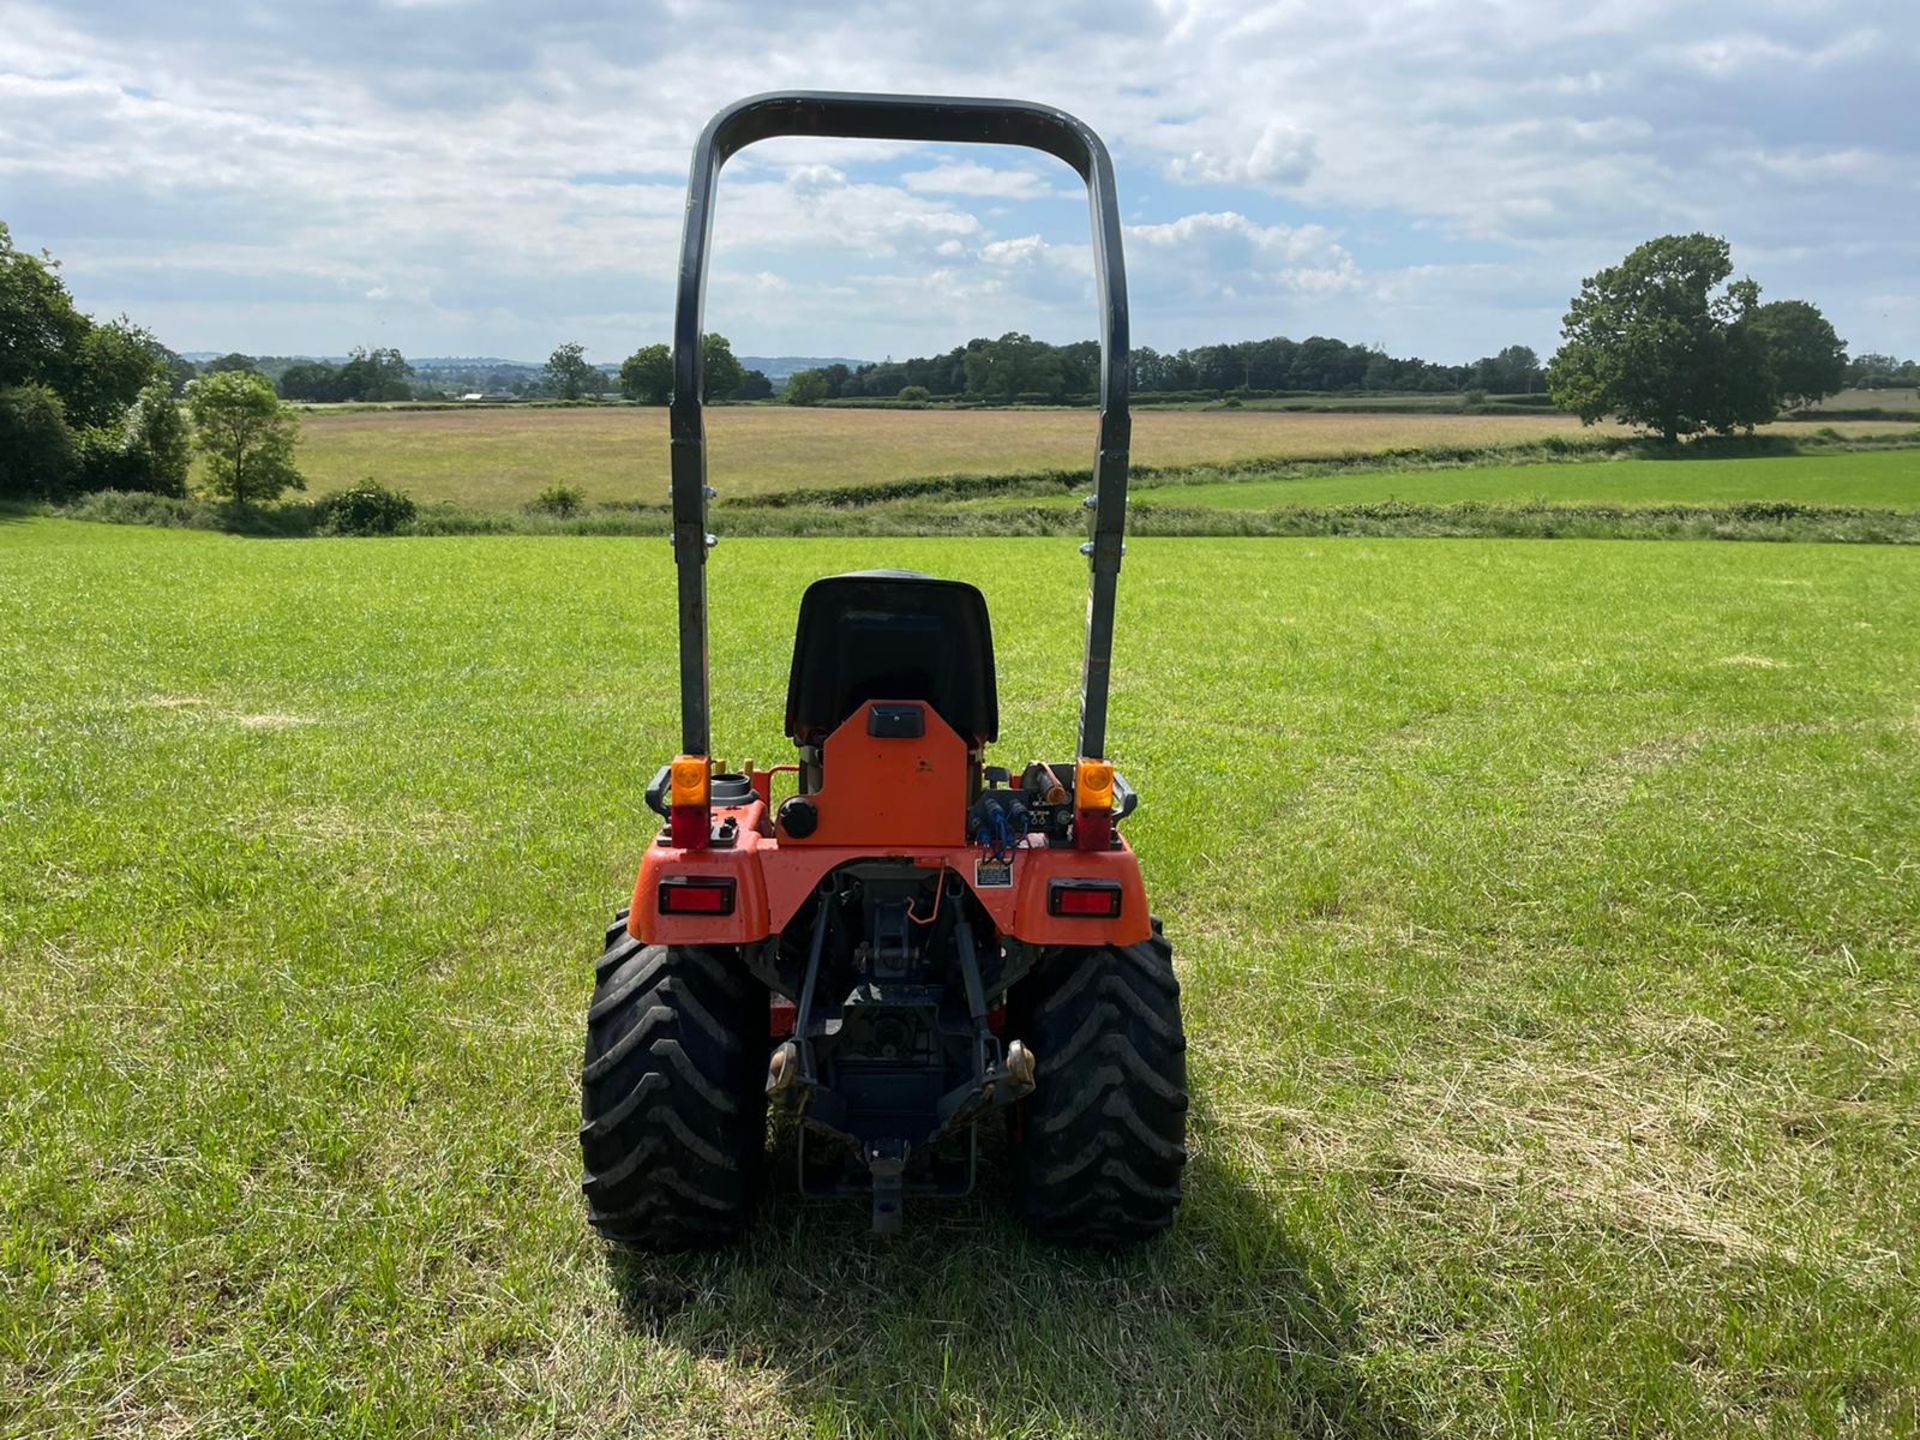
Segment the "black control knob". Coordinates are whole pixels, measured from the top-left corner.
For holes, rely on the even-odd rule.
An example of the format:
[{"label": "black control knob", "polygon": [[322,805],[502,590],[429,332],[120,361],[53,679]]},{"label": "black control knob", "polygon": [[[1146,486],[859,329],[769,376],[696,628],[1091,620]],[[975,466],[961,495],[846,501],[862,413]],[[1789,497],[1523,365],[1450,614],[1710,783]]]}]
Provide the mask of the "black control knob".
[{"label": "black control knob", "polygon": [[777,823],[780,830],[793,839],[805,839],[817,830],[819,816],[817,807],[813,800],[804,796],[792,796],[781,804],[777,813]]}]

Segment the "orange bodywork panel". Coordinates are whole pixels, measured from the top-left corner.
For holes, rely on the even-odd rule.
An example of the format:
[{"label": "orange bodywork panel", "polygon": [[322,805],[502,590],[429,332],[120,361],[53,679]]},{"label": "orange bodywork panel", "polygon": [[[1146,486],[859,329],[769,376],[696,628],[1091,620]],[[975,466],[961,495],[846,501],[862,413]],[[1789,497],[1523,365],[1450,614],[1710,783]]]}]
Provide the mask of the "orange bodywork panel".
[{"label": "orange bodywork panel", "polygon": [[[965,845],[970,763],[967,743],[930,707],[916,702],[877,701],[864,704],[827,737],[822,748],[821,788],[810,797],[818,809],[818,827],[804,839],[787,837],[782,843],[789,846],[874,848],[898,845]],[[919,709],[925,733],[917,738],[879,738],[868,734],[868,717],[877,706]]]},{"label": "orange bodywork panel", "polygon": [[[812,795],[820,824],[806,839],[777,836],[763,800],[715,809],[713,819],[737,821],[737,840],[730,847],[687,851],[658,843],[649,846],[641,865],[629,920],[630,933],[647,944],[736,945],[758,942],[784,930],[829,872],[849,862],[877,857],[909,858],[926,869],[948,869],[972,890],[1003,936],[1038,945],[1136,944],[1151,935],[1147,899],[1137,859],[1123,839],[1109,851],[1079,851],[1027,836],[1006,866],[988,865],[984,851],[967,843],[965,831],[971,759],[966,743],[927,706],[921,738],[877,738],[867,734],[868,705],[863,705],[823,744],[821,789]],[[731,877],[735,883],[733,913],[673,915],[659,911],[660,882],[672,877]],[[1115,918],[1049,915],[1049,885],[1056,880],[1116,880],[1122,887],[1121,911]]]},{"label": "orange bodywork panel", "polygon": [[[1032,843],[1014,852],[1009,885],[981,885],[978,876],[985,853],[974,847],[832,847],[782,842],[743,826],[735,848],[686,851],[655,843],[642,860],[629,921],[629,932],[645,943],[677,945],[738,945],[756,942],[783,930],[829,872],[844,863],[881,856],[902,856],[930,869],[947,868],[971,888],[1003,936],[1038,945],[1132,944],[1146,940],[1151,932],[1147,898],[1137,859],[1123,839],[1114,849],[1093,853]],[[659,882],[671,876],[732,876],[736,882],[735,911],[730,915],[665,915],[658,910]],[[1114,918],[1061,917],[1048,914],[1048,887],[1053,880],[1107,879],[1122,886],[1121,912]],[[740,811],[716,812],[716,816],[764,809],[756,802]]]}]

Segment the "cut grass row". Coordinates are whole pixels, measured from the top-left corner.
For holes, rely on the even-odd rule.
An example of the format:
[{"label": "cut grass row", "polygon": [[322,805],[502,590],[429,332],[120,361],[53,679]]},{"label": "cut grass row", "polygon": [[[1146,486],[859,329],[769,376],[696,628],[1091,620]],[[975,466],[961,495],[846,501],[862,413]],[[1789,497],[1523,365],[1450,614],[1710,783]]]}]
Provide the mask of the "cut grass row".
[{"label": "cut grass row", "polygon": [[1920,510],[1920,443],[1911,448],[1870,451],[1818,450],[1796,455],[1697,460],[1639,460],[1616,457],[1589,464],[1499,464],[1456,468],[1410,468],[1292,478],[1257,479],[1162,485],[1149,481],[1134,492],[1137,506],[1169,505],[1244,511],[1290,506],[1337,506],[1394,500],[1417,504],[1553,504],[1643,506],[1682,504],[1717,506],[1756,502]]},{"label": "cut grass row", "polygon": [[[1004,1216],[997,1167],[971,1202],[916,1206],[898,1243],[873,1241],[861,1209],[799,1203],[783,1148],[765,1221],[747,1246],[711,1259],[616,1261],[590,1240],[576,1187],[577,1063],[593,953],[651,830],[636,791],[674,737],[672,585],[665,546],[635,539],[464,539],[262,545],[233,537],[28,520],[0,532],[0,1290],[0,1431],[40,1435],[414,1433],[916,1436],[1895,1434],[1920,1424],[1920,976],[1920,552],[1867,548],[1139,539],[1123,576],[1112,738],[1145,803],[1129,827],[1181,960],[1195,1102],[1188,1206],[1163,1245],[1113,1260],[1033,1246]],[[1071,753],[1085,573],[1067,539],[724,544],[711,562],[718,734],[731,754],[775,755],[795,600],[816,574],[899,564],[979,582],[994,608],[1005,763]]]}]

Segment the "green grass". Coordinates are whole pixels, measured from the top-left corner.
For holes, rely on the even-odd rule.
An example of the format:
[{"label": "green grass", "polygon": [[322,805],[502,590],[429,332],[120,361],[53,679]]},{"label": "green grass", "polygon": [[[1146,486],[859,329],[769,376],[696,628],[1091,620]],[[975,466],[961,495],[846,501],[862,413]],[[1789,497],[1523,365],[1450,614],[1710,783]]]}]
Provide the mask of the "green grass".
[{"label": "green grass", "polygon": [[[1920,1429],[1920,553],[1872,547],[1137,539],[1124,574],[1112,738],[1145,803],[1129,828],[1182,961],[1195,1103],[1187,1207],[1162,1245],[1114,1260],[1032,1246],[1003,1216],[997,1169],[972,1203],[914,1206],[900,1241],[873,1240],[858,1207],[801,1205],[783,1181],[750,1244],[714,1258],[615,1261],[589,1238],[576,1188],[577,1065],[592,957],[650,831],[637,791],[673,740],[671,580],[660,540],[549,538],[283,542],[31,519],[0,526],[0,1433],[996,1436],[1887,1434]],[[774,755],[795,601],[806,580],[835,569],[898,563],[979,580],[995,608],[1006,762],[1070,753],[1085,570],[1068,539],[727,543],[713,554],[714,676],[724,749]]]},{"label": "green grass", "polygon": [[[1216,480],[1202,467],[1187,476],[1144,477],[1130,490],[1132,504],[1249,511],[1296,506],[1338,506],[1396,500],[1419,504],[1725,505],[1758,500],[1833,506],[1920,509],[1920,448],[1876,450],[1816,450],[1806,454],[1639,460],[1615,456],[1544,457],[1531,463],[1368,467],[1363,463],[1322,470],[1304,465],[1294,474]],[[962,502],[969,509],[1032,505],[1036,496],[981,498]],[[1080,502],[1077,492],[1037,497],[1045,503],[1072,506]]]},{"label": "green grass", "polygon": [[1239,510],[1294,505],[1326,506],[1396,499],[1419,503],[1543,503],[1643,505],[1672,504],[1722,505],[1750,501],[1777,501],[1802,504],[1920,509],[1920,449],[1910,449],[1703,460],[1611,460],[1582,464],[1488,466],[1454,470],[1402,470],[1311,478],[1144,488],[1134,493],[1137,505],[1163,503]]},{"label": "green grass", "polygon": [[1296,412],[1402,414],[1508,414],[1555,413],[1544,394],[1489,394],[1470,402],[1465,393],[1365,392],[1294,392],[1273,396],[1222,396],[1217,399],[1156,402],[1150,397],[1137,401],[1141,409],[1274,410]]},{"label": "green grass", "polygon": [[[1542,437],[1487,446],[1441,444],[1324,456],[1269,456],[1133,470],[1132,495],[1135,533],[1168,536],[1342,535],[1499,538],[1738,539],[1908,544],[1920,537],[1920,430],[1851,434],[1825,428],[1816,433],[1703,440],[1675,449],[1620,434]],[[960,536],[1065,534],[1085,526],[1078,502],[1092,481],[1085,469],[1063,468],[823,483],[722,498],[714,508],[715,530],[727,536],[880,535]],[[105,492],[81,497],[59,512],[71,518],[293,537],[325,528],[326,502],[295,502],[244,514],[206,500]],[[641,535],[666,533],[670,512],[662,499],[651,502],[601,501],[566,519],[529,511],[436,502],[402,528],[411,535],[536,534]]]},{"label": "green grass", "polygon": [[1848,389],[1829,397],[1813,408],[1811,413],[1816,416],[1823,412],[1840,412],[1874,410],[1920,416],[1920,387],[1909,386],[1904,388],[1874,389]]}]

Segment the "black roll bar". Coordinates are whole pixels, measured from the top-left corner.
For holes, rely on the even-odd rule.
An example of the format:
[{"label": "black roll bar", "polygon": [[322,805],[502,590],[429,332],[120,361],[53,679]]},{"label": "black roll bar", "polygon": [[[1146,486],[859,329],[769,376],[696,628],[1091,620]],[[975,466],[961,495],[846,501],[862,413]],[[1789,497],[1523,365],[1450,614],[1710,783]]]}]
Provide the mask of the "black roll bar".
[{"label": "black roll bar", "polygon": [[704,417],[702,408],[704,291],[717,178],[727,159],[747,145],[779,135],[1018,145],[1050,153],[1071,165],[1087,184],[1092,220],[1092,250],[1100,302],[1100,409],[1091,540],[1086,544],[1091,580],[1082,688],[1079,756],[1096,759],[1104,756],[1116,590],[1123,545],[1130,437],[1128,316],[1120,218],[1110,157],[1099,137],[1079,119],[1052,107],[1011,100],[817,92],[776,92],[743,99],[714,115],[697,142],[690,172],[674,325],[674,382],[670,413],[673,541],[678,578],[682,754],[710,755],[710,704],[705,564],[710,546]]}]

